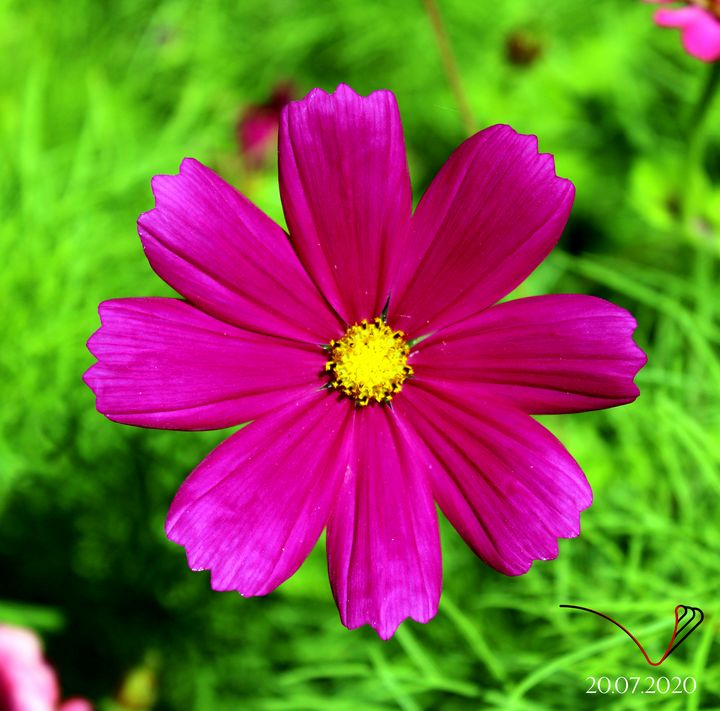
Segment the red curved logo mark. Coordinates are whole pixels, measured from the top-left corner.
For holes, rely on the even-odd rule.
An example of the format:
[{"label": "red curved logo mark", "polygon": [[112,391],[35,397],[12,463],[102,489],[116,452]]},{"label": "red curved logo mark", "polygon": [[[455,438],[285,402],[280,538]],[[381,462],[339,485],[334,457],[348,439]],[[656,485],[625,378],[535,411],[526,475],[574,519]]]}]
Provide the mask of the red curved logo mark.
[{"label": "red curved logo mark", "polygon": [[604,613],[585,607],[564,604],[559,607],[576,609],[594,614],[605,619],[620,628],[634,642],[650,665],[659,667],[700,625],[704,619],[704,614],[700,608],[687,605],[676,605],[674,612],[675,621],[673,632],[667,648],[662,657],[656,662],[652,661],[636,637],[624,626]]}]

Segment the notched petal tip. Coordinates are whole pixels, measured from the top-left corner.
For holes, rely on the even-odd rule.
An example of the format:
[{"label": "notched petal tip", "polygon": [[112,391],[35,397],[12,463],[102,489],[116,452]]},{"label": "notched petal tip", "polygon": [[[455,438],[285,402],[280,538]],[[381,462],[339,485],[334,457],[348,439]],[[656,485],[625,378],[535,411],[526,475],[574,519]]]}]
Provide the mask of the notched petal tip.
[{"label": "notched petal tip", "polygon": [[[633,338],[638,328],[638,321],[629,310],[601,298],[588,295],[584,298],[610,309],[614,317],[622,321],[625,331],[623,335],[629,343],[625,358],[629,366],[626,375],[626,381],[630,389],[626,398],[621,398],[615,406],[632,403],[641,393],[635,381],[636,377],[648,361],[648,356]],[[621,329],[618,333],[623,333]]]},{"label": "notched petal tip", "polygon": [[[186,156],[181,161],[179,168],[179,175],[185,175],[189,173],[200,171],[201,172],[208,170],[206,166],[194,157]],[[170,177],[175,177],[171,175]]]},{"label": "notched petal tip", "polygon": [[366,626],[372,628],[379,638],[385,641],[390,640],[404,622],[411,620],[420,624],[428,624],[437,614],[439,605],[436,603],[434,609],[423,615],[411,613],[388,619],[370,619],[360,622],[354,623],[350,623],[340,615],[341,622],[348,630],[352,631]]},{"label": "notched petal tip", "polygon": [[[346,85],[340,84],[334,92],[328,92],[321,88],[317,87],[310,90],[304,97],[288,102],[281,110],[281,125],[286,122],[289,115],[297,111],[309,106],[315,102],[329,99],[333,97],[341,87]],[[353,89],[347,87],[353,96],[354,94]]]},{"label": "notched petal tip", "polygon": [[267,594],[270,590],[263,592],[245,592],[239,588],[228,575],[226,571],[219,572],[217,564],[215,565],[211,556],[207,554],[203,555],[203,548],[186,539],[174,529],[178,517],[172,517],[170,513],[166,519],[165,528],[166,537],[169,541],[181,547],[184,552],[188,568],[193,572],[209,572],[210,589],[216,592],[236,592],[245,597],[259,596]]},{"label": "notched petal tip", "polygon": [[91,335],[86,342],[86,346],[91,354],[99,361],[102,355],[100,351],[109,328],[111,327],[110,320],[116,313],[134,301],[142,301],[142,297],[130,297],[122,299],[109,299],[99,303],[97,309],[100,325]]},{"label": "notched petal tip", "polygon": [[144,297],[127,297],[123,298],[109,299],[99,302],[98,309],[98,314],[101,326],[94,335],[99,334],[103,327],[107,327],[110,318],[116,313],[122,310],[134,302],[142,302]]},{"label": "notched petal tip", "polygon": [[96,389],[96,383],[97,381],[94,372],[98,366],[97,362],[92,365],[83,373],[81,377],[84,384],[97,396]]},{"label": "notched petal tip", "polygon": [[159,188],[161,183],[176,180],[181,177],[187,176],[199,172],[204,172],[210,170],[202,163],[193,157],[185,156],[180,162],[177,173],[161,173],[154,175],[151,179],[151,186],[155,193],[155,186],[157,183]]},{"label": "notched petal tip", "polygon": [[555,157],[553,153],[540,151],[539,140],[537,134],[527,134],[519,132],[508,124],[495,124],[473,135],[470,140],[476,136],[497,134],[499,140],[507,141],[509,140],[523,143],[525,150],[532,155],[538,168],[547,172],[559,185],[563,185],[570,199],[570,205],[574,200],[576,189],[574,183],[569,179],[559,175],[556,168]]},{"label": "notched petal tip", "polygon": [[577,520],[575,524],[571,529],[562,531],[555,534],[555,539],[552,550],[543,555],[537,555],[521,564],[513,565],[503,562],[499,565],[494,564],[487,561],[490,566],[499,572],[509,577],[518,577],[529,573],[533,567],[537,562],[544,562],[556,560],[559,556],[560,552],[559,546],[560,540],[569,540],[580,537],[581,531],[581,515],[593,504],[593,495],[591,487],[587,486],[588,499],[578,503]]},{"label": "notched petal tip", "polygon": [[639,387],[635,381],[639,373],[648,361],[648,357],[644,350],[640,347],[634,337],[638,327],[638,323],[634,316],[628,311],[622,309],[627,314],[628,318],[629,331],[628,336],[631,342],[632,359],[633,363],[629,372],[629,379],[633,389],[632,395],[628,398],[627,403],[631,403],[639,397],[640,393]]},{"label": "notched petal tip", "polygon": [[96,360],[82,375],[82,380],[93,392],[97,397],[97,380],[95,376],[95,372],[99,367],[99,362],[101,358],[101,343],[106,325],[107,314],[108,310],[111,306],[112,300],[108,300],[101,302],[98,306],[98,314],[100,322],[100,326],[92,333],[86,342],[86,347],[90,353]]},{"label": "notched petal tip", "polygon": [[152,234],[152,223],[162,210],[167,196],[175,189],[181,186],[184,181],[197,175],[209,172],[209,168],[195,158],[185,157],[180,162],[177,173],[162,173],[154,175],[150,180],[151,190],[153,195],[154,207],[141,213],[138,217],[137,222],[138,232],[145,248],[145,239]]},{"label": "notched petal tip", "polygon": [[437,609],[435,612],[426,618],[420,618],[413,615],[409,615],[404,617],[397,622],[387,623],[384,625],[375,625],[371,623],[368,623],[374,630],[382,641],[389,641],[396,633],[402,624],[408,620],[412,620],[421,624],[426,624],[437,615]]},{"label": "notched petal tip", "polygon": [[103,376],[97,372],[102,370],[101,362],[96,362],[85,371],[81,377],[83,382],[91,391],[95,399],[95,408],[98,413],[108,420],[120,424],[128,424],[120,416],[108,411],[104,404],[103,391]]},{"label": "notched petal tip", "polygon": [[302,98],[287,103],[282,109],[280,122],[286,131],[289,116],[296,111],[310,108],[314,103],[325,101],[333,103],[360,100],[364,101],[376,98],[384,98],[390,101],[396,106],[397,102],[394,92],[388,89],[376,89],[366,95],[360,94],[347,84],[341,82],[333,91],[327,91],[318,87],[312,89]]},{"label": "notched petal tip", "polygon": [[102,326],[93,332],[86,342],[86,347],[92,356],[99,360],[99,350],[100,346],[101,332],[103,327]]}]

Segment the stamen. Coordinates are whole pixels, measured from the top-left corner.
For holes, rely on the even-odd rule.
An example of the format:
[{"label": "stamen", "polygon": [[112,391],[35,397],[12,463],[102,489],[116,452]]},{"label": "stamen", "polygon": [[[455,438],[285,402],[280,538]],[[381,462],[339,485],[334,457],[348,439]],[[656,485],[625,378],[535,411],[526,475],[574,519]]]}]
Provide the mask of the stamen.
[{"label": "stamen", "polygon": [[383,318],[379,317],[370,322],[364,320],[350,327],[339,341],[330,341],[328,350],[330,358],[325,365],[325,370],[331,377],[330,386],[355,400],[357,406],[366,406],[372,401],[389,404],[394,394],[401,391],[403,382],[413,374],[413,368],[406,363],[410,350],[402,331],[394,331],[384,322]]}]

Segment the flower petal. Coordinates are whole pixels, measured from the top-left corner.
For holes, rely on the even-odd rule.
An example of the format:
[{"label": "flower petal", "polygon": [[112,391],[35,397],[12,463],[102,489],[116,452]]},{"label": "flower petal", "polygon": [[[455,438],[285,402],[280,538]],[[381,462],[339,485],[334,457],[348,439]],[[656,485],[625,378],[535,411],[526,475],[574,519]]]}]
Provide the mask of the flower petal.
[{"label": "flower petal", "polygon": [[427,622],[436,614],[441,588],[441,560],[437,518],[430,490],[428,477],[415,453],[413,436],[388,407],[370,406],[357,412],[353,453],[350,466],[328,525],[327,545],[330,579],[342,621],[350,630],[369,623],[383,639],[389,639],[404,618],[411,617],[420,622]]},{"label": "flower petal", "polygon": [[318,376],[325,360],[320,348],[289,340],[252,333],[221,322],[181,300],[162,298],[134,298],[106,301],[98,307],[103,326],[89,339],[88,347],[99,360],[85,373],[84,380],[97,396],[97,409],[112,420],[138,426],[180,429],[210,429],[237,425],[320,387],[322,383]]},{"label": "flower petal", "polygon": [[574,412],[612,407],[633,401],[640,392],[632,380],[647,359],[631,338],[637,322],[626,310],[599,298],[579,295],[552,295],[520,299],[499,304],[451,327],[440,331],[421,343],[412,357],[416,378],[459,383],[471,390],[475,397],[498,399],[530,414]]},{"label": "flower petal", "polygon": [[138,229],[148,260],[160,277],[195,305],[222,320],[253,331],[319,343],[326,343],[338,329],[338,321],[304,270],[282,229],[238,192],[208,168],[193,159],[186,159],[181,163],[179,175],[158,175],[152,181],[156,208],[141,215],[138,221]]},{"label": "flower petal", "polygon": [[303,101],[290,103],[283,111],[279,137],[280,190],[286,218],[293,244],[316,284],[346,322],[351,323],[380,315],[387,299],[391,279],[409,227],[411,212],[411,191],[401,122],[394,94],[388,91],[377,91],[366,97],[357,96],[348,86],[340,85],[332,95],[315,88]]},{"label": "flower petal", "polygon": [[677,9],[673,8],[668,9],[666,8],[658,9],[654,14],[654,20],[659,26],[673,28],[683,28],[697,20],[698,17],[705,14],[702,9],[695,7],[686,7]]},{"label": "flower petal", "polygon": [[689,7],[678,9],[660,9],[655,12],[654,19],[659,26],[682,29],[682,39],[685,50],[690,54],[706,62],[713,62],[720,59],[720,21],[709,12],[699,7]]},{"label": "flower petal", "polygon": [[391,322],[415,338],[468,317],[491,305],[510,292],[530,274],[554,247],[568,219],[574,196],[573,184],[555,175],[553,156],[538,153],[536,137],[518,134],[508,126],[497,125],[484,130],[465,141],[449,158],[422,198],[413,217],[411,234],[390,303]]},{"label": "flower petal", "polygon": [[80,698],[72,698],[74,699],[69,699],[61,704],[58,711],[93,711],[93,707],[87,700]]},{"label": "flower petal", "polygon": [[43,657],[40,640],[35,633],[28,629],[8,625],[0,624],[0,709],[11,711],[50,711],[55,708],[59,695],[59,690],[56,674]]},{"label": "flower petal", "polygon": [[286,580],[299,568],[322,532],[347,467],[353,409],[323,391],[307,396],[262,417],[230,437],[212,452],[187,478],[172,503],[166,525],[168,538],[186,548],[189,565],[194,570],[211,569],[211,583],[214,590],[236,590],[245,596],[265,595]]},{"label": "flower petal", "polygon": [[440,389],[418,380],[411,383],[396,400],[395,409],[406,418],[435,458],[436,465],[432,467],[433,493],[441,509],[476,554],[499,571],[511,575],[526,573],[534,560],[555,558],[558,554],[557,537],[576,537],[579,533],[579,512],[588,507],[592,499],[591,490],[581,470],[557,439],[528,415],[490,400],[472,400],[462,386],[446,386]]}]

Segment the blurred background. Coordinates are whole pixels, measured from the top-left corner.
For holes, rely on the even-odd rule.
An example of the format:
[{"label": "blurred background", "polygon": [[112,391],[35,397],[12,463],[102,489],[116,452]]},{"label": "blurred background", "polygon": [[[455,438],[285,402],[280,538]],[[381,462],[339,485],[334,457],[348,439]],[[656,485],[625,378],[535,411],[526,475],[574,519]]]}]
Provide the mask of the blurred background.
[{"label": "blurred background", "polygon": [[[38,631],[67,696],[87,696],[100,711],[368,710],[637,708],[648,704],[648,696],[587,696],[588,675],[695,676],[698,692],[651,699],[661,709],[720,709],[718,594],[720,587],[720,389],[718,267],[720,235],[720,101],[701,119],[697,106],[712,68],[684,54],[677,32],[654,27],[651,6],[629,0],[506,0],[490,3],[437,0],[468,106],[455,99],[426,4],[418,1],[210,0],[60,0],[0,1],[0,212],[0,621]],[[472,129],[500,122],[539,136],[541,150],[555,154],[558,172],[577,184],[576,208],[559,247],[519,293],[578,292],[600,295],[632,310],[640,324],[636,337],[651,359],[637,380],[643,393],[636,403],[618,410],[543,419],[579,461],[594,488],[595,504],[582,516],[582,535],[561,543],[558,560],[536,563],[525,577],[507,578],[489,569],[443,524],[444,586],[439,615],[428,626],[406,621],[392,641],[382,643],[368,627],[350,633],[341,626],[330,594],[322,541],[297,575],[269,597],[249,599],[210,591],[208,574],[189,572],[182,549],[167,542],[162,529],[169,503],[184,477],[227,432],[195,433],[148,431],[113,424],[98,414],[80,376],[93,361],[84,343],[98,326],[97,303],[112,297],[171,294],[146,263],[135,229],[137,214],[151,207],[150,176],[175,172],[182,158],[190,155],[210,165],[282,224],[272,123],[282,101],[318,86],[330,91],[342,81],[364,94],[381,87],[395,91],[402,111],[416,201],[450,152]],[[657,659],[669,640],[676,603],[702,607],[708,619],[657,672],[622,633],[596,617],[559,609],[561,602],[593,607],[625,622]]]}]

